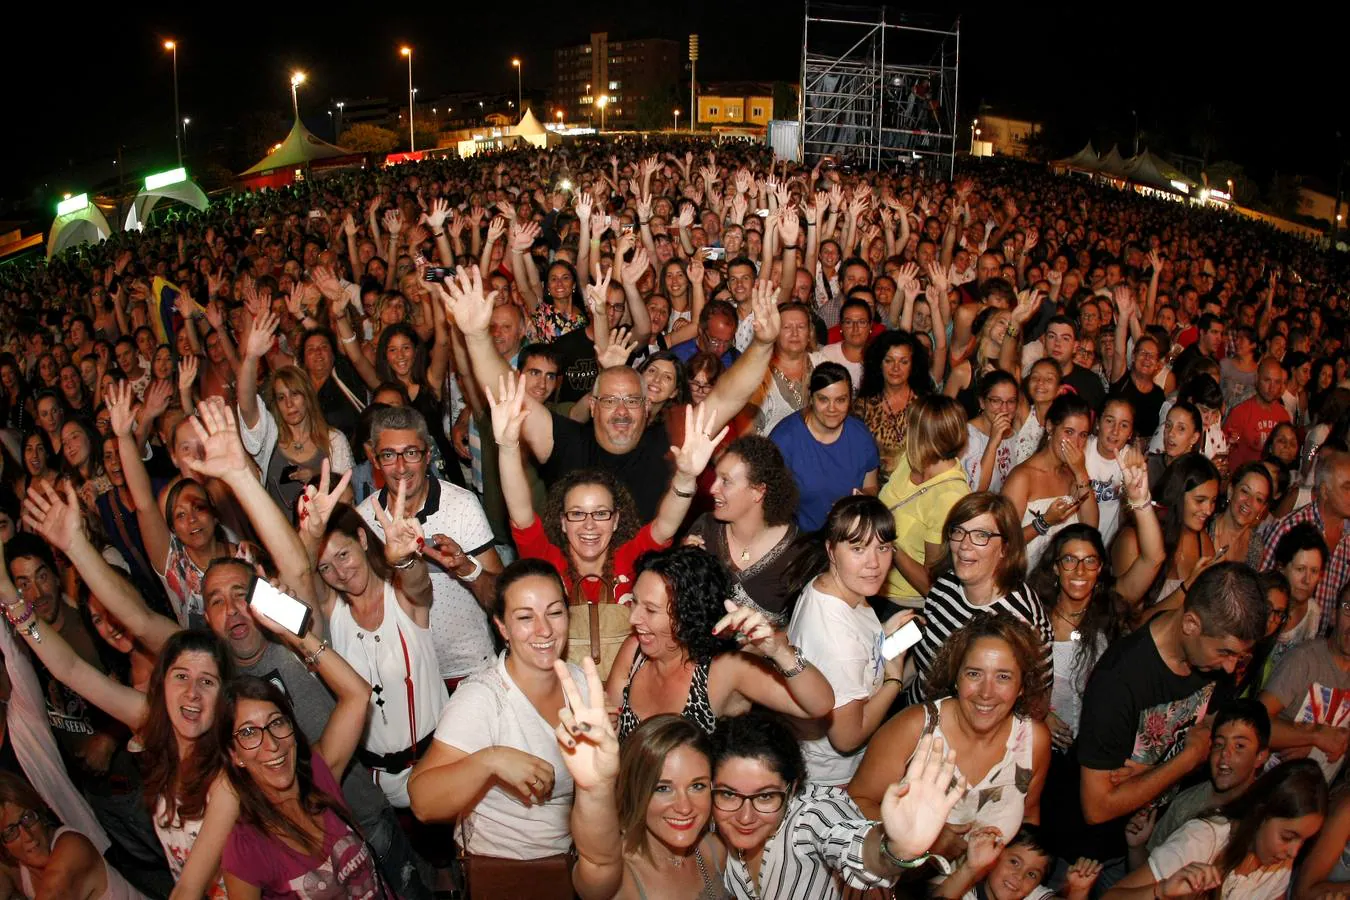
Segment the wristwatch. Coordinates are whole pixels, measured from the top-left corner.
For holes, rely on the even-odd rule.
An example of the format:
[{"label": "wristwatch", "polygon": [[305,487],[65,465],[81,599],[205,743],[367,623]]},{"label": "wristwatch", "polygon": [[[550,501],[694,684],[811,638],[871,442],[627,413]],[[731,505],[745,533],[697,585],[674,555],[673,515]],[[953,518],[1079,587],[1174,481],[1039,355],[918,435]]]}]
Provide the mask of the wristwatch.
[{"label": "wristwatch", "polygon": [[458,580],[467,583],[472,583],[477,580],[483,571],[483,567],[476,557],[466,554],[467,559],[473,564],[473,570],[466,576],[453,573]]},{"label": "wristwatch", "polygon": [[777,667],[785,679],[790,679],[804,672],[807,666],[807,661],[799,648],[794,645],[790,645],[790,649],[795,653],[795,664],[790,668]]}]

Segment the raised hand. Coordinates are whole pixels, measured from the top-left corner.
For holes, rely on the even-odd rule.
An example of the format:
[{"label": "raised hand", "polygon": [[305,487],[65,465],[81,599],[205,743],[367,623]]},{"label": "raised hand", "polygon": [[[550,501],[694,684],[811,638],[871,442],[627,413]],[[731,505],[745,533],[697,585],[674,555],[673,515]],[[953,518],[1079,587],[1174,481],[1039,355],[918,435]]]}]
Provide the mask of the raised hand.
[{"label": "raised hand", "polygon": [[1129,320],[1135,311],[1135,301],[1129,285],[1121,284],[1115,287],[1112,292],[1112,299],[1118,311],[1118,327],[1128,327]]},{"label": "raised hand", "polygon": [[913,859],[928,851],[940,834],[950,812],[965,793],[967,787],[966,778],[957,771],[955,753],[947,748],[941,737],[930,734],[921,737],[903,778],[888,788],[880,804],[880,813],[890,854],[902,859]]},{"label": "raised hand", "polygon": [[397,235],[402,231],[403,225],[403,219],[401,211],[396,208],[385,211],[383,218],[383,224],[387,232],[392,235]]},{"label": "raised hand", "polygon": [[1104,868],[1100,862],[1081,856],[1068,870],[1064,887],[1064,892],[1068,898],[1086,898]]},{"label": "raised hand", "polygon": [[623,284],[635,285],[643,276],[650,266],[649,257],[645,247],[638,247],[633,253],[632,261],[622,263],[620,270],[620,277]]},{"label": "raised hand", "polygon": [[446,199],[438,197],[433,199],[429,210],[424,217],[424,221],[433,231],[441,229],[450,212],[450,205]]},{"label": "raised hand", "polygon": [[613,266],[606,272],[602,273],[599,263],[597,262],[592,266],[593,283],[586,288],[584,293],[588,309],[594,319],[600,324],[607,325],[608,314],[607,305],[607,296],[608,288],[614,272]]},{"label": "raised hand", "polygon": [[35,481],[30,485],[22,507],[22,523],[49,544],[63,553],[68,553],[80,539],[87,540],[87,533],[77,492],[68,478],[63,483],[64,495],[45,482]]},{"label": "raised hand", "polygon": [[[1163,265],[1164,260],[1156,248],[1150,250],[1147,256],[1148,263],[1153,272],[1160,273]],[[1273,281],[1273,272],[1272,279]]]},{"label": "raised hand", "polygon": [[1117,456],[1122,470],[1124,492],[1128,501],[1136,506],[1146,503],[1150,500],[1150,493],[1147,468],[1143,455],[1133,446],[1126,445]]},{"label": "raised hand", "polygon": [[566,704],[559,712],[560,722],[555,731],[563,760],[577,787],[583,790],[592,790],[614,782],[619,772],[619,742],[605,705],[605,693],[597,668],[590,656],[585,656],[582,666],[588,687],[587,698],[584,702],[569,669],[563,660],[554,660],[554,669],[561,684]]},{"label": "raised hand", "polygon": [[999,828],[992,826],[976,828],[968,833],[966,859],[971,869],[984,874],[996,864],[1005,844],[1005,840]]},{"label": "raised hand", "polygon": [[517,217],[517,212],[514,206],[507,200],[497,201],[495,207],[501,215],[509,221],[515,221]]},{"label": "raised hand", "polygon": [[276,330],[279,324],[279,317],[269,311],[265,311],[259,316],[255,317],[245,341],[245,356],[256,360],[263,358],[272,348]]},{"label": "raised hand", "polygon": [[483,292],[482,276],[477,264],[466,267],[460,267],[453,278],[445,279],[445,294],[443,301],[448,315],[466,336],[486,333],[494,306],[495,291],[485,296]]},{"label": "raised hand", "polygon": [[530,415],[524,401],[527,395],[524,380],[513,373],[499,378],[497,394],[495,398],[490,388],[484,391],[490,408],[494,438],[498,446],[519,446],[521,428]]},{"label": "raised hand", "polygon": [[930,281],[930,302],[937,303],[945,301],[950,287],[948,277],[942,266],[935,261],[928,264],[928,273]]},{"label": "raised hand", "polygon": [[128,437],[132,434],[135,422],[132,406],[133,394],[130,383],[125,381],[111,383],[108,388],[104,399],[110,411],[110,424],[115,435],[122,437]]},{"label": "raised hand", "polygon": [[724,606],[727,612],[712,628],[713,635],[725,638],[734,638],[741,650],[770,659],[790,646],[785,632],[775,629],[762,611],[737,604],[731,600],[724,600]]},{"label": "raised hand", "polygon": [[195,386],[199,369],[199,357],[191,355],[181,359],[178,363],[178,383],[180,390],[186,387],[188,388]]},{"label": "raised hand", "polygon": [[232,410],[220,397],[206,398],[198,405],[196,415],[188,418],[192,427],[203,444],[202,458],[187,460],[187,466],[201,476],[225,479],[231,474],[248,473],[248,457],[243,447]]},{"label": "raised hand", "polygon": [[783,202],[780,206],[777,216],[779,233],[784,249],[795,248],[800,234],[800,221],[796,206],[788,202]]},{"label": "raised hand", "polygon": [[1017,304],[1010,316],[1014,324],[1020,327],[1032,318],[1040,307],[1041,299],[1041,293],[1033,288],[1021,291],[1017,295]]},{"label": "raised hand", "polygon": [[524,222],[514,234],[512,241],[512,250],[528,254],[540,233],[540,225],[534,222]]},{"label": "raised hand", "polygon": [[598,354],[597,361],[601,370],[612,367],[626,365],[633,352],[638,348],[637,340],[631,339],[628,328],[618,327],[610,330],[608,344],[604,351]]},{"label": "raised hand", "polygon": [[755,317],[752,325],[755,342],[767,345],[773,344],[777,339],[781,326],[781,317],[776,301],[778,291],[769,280],[758,280],[752,292],[752,309]]},{"label": "raised hand", "polygon": [[716,448],[729,432],[729,426],[724,426],[715,436],[709,433],[710,424],[716,419],[716,411],[701,402],[696,409],[690,405],[685,405],[685,439],[683,445],[679,447],[671,446],[676,472],[696,478],[705,470]]},{"label": "raised hand", "polygon": [[575,202],[576,206],[576,214],[580,222],[584,224],[588,222],[593,212],[594,201],[592,197],[587,193],[582,192],[577,194]]},{"label": "raised hand", "polygon": [[[507,231],[509,223],[504,217],[499,216],[493,218],[489,223],[486,240],[489,245],[499,240]],[[513,238],[515,226],[510,226],[513,230]]]},{"label": "raised hand", "polygon": [[398,566],[421,554],[425,544],[421,526],[415,516],[407,515],[405,505],[406,481],[400,481],[396,498],[392,510],[382,509],[378,501],[374,506],[375,517],[384,532],[384,549],[385,561],[392,566]]},{"label": "raised hand", "polygon": [[345,217],[343,223],[343,229],[348,237],[355,237],[358,230],[357,224],[352,214],[348,213]]},{"label": "raised hand", "polygon": [[316,540],[323,538],[327,523],[334,509],[341,501],[341,496],[349,484],[352,474],[351,469],[343,474],[336,486],[330,490],[331,473],[329,461],[325,458],[321,465],[319,486],[307,485],[298,501],[300,529]]}]

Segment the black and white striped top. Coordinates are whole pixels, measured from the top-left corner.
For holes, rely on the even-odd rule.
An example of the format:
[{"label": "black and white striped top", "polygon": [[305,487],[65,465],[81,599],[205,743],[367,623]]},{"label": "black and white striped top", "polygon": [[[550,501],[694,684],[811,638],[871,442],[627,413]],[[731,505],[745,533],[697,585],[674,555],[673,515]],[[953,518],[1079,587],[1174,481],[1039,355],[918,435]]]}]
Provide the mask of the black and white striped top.
[{"label": "black and white striped top", "polygon": [[1053,632],[1048,614],[1032,589],[1024,583],[1008,593],[983,606],[973,606],[966,599],[963,586],[953,573],[947,572],[937,578],[926,596],[922,614],[927,623],[923,625],[921,641],[910,651],[918,676],[906,690],[905,697],[908,704],[922,702],[927,674],[940,648],[952,634],[967,624],[980,611],[1011,615],[1031,625],[1042,637],[1047,670],[1053,674]]},{"label": "black and white striped top", "polygon": [[842,787],[807,784],[789,803],[782,822],[765,847],[757,885],[751,879],[747,868],[736,853],[729,854],[724,875],[724,884],[733,897],[739,900],[842,900],[845,896],[856,897],[872,888],[888,888],[895,880],[870,872],[864,865],[863,848],[866,837],[877,823],[867,819]]}]

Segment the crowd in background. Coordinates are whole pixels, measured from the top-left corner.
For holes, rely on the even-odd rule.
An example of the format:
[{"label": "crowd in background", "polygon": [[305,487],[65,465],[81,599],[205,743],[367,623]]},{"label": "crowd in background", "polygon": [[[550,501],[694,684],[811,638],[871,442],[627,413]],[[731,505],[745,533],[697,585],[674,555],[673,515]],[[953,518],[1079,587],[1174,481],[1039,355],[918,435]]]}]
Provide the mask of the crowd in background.
[{"label": "crowd in background", "polygon": [[230,196],[42,262],[0,269],[0,602],[5,704],[0,767],[0,898],[759,898],[920,896],[982,900],[1340,897],[1350,894],[1350,531],[1350,282],[1319,247],[1233,215],[1121,192],[1019,163],[978,162],[948,177],[778,159],[762,144],[620,138],[335,174],[280,190]]}]

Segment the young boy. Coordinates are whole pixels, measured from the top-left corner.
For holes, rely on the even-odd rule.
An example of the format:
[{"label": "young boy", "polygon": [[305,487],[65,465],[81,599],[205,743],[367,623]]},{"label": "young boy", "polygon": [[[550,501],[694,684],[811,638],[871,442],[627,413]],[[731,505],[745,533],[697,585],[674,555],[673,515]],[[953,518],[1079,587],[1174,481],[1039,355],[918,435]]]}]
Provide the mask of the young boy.
[{"label": "young boy", "polygon": [[[1005,845],[1001,832],[993,827],[973,830],[967,837],[967,852],[960,865],[937,885],[932,896],[948,900],[1044,900],[1055,893],[1041,884],[1054,864],[1054,859],[1044,847],[1038,827],[1024,823],[1011,841]],[[1061,896],[1068,900],[1086,900],[1102,868],[1101,863],[1080,858],[1068,871]]]}]

